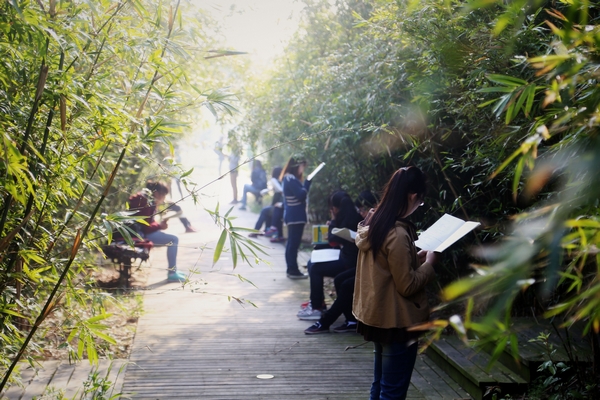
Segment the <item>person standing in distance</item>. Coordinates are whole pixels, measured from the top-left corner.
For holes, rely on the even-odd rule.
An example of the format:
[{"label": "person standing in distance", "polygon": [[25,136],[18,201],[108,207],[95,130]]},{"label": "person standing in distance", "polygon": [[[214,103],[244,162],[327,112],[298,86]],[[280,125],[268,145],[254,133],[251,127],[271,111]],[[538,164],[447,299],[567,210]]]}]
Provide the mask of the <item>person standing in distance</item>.
[{"label": "person standing in distance", "polygon": [[429,310],[425,286],[435,278],[434,264],[438,261],[438,255],[430,251],[417,251],[414,242],[417,238],[416,229],[407,219],[423,202],[426,191],[426,178],[422,171],[415,167],[405,167],[396,171],[387,183],[380,203],[359,225],[356,242],[359,249],[353,305],[353,312],[358,321],[357,331],[374,344],[374,378],[370,393],[370,400],[387,399],[405,399],[408,389],[417,354],[419,332],[410,331],[406,329],[429,319]]},{"label": "person standing in distance", "polygon": [[286,244],[285,257],[287,268],[287,277],[291,279],[307,279],[308,275],[302,273],[298,267],[297,256],[307,218],[307,198],[310,187],[311,181],[306,180],[302,183],[304,170],[306,166],[306,161],[293,157],[291,157],[282,172],[281,180],[283,189],[284,211],[284,221],[288,229],[288,239]]}]

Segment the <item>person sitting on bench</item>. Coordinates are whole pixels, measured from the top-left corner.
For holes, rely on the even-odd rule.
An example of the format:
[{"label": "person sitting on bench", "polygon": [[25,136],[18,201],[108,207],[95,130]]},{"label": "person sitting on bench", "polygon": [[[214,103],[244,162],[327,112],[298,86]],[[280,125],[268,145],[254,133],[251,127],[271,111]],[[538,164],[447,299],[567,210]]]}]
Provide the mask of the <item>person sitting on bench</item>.
[{"label": "person sitting on bench", "polygon": [[157,213],[157,207],[164,203],[166,197],[169,192],[168,188],[164,183],[152,181],[147,181],[146,188],[136,194],[131,196],[128,201],[130,211],[135,211],[134,216],[143,216],[147,224],[140,224],[142,233],[146,239],[152,241],[155,246],[167,246],[168,274],[166,279],[170,282],[186,281],[186,276],[177,271],[176,264],[179,240],[177,236],[163,232],[168,227],[167,220],[157,221],[153,218]]}]

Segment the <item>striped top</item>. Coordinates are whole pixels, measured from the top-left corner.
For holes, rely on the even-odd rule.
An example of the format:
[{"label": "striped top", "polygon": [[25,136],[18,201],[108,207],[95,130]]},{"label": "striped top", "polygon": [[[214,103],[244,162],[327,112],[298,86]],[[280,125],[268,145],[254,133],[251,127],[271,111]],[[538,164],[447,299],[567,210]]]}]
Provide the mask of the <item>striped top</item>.
[{"label": "striped top", "polygon": [[303,185],[293,174],[285,174],[282,184],[283,188],[284,204],[284,222],[289,225],[292,224],[305,224],[307,221],[307,213],[306,209],[307,205],[306,201],[311,182],[311,181],[306,180]]}]

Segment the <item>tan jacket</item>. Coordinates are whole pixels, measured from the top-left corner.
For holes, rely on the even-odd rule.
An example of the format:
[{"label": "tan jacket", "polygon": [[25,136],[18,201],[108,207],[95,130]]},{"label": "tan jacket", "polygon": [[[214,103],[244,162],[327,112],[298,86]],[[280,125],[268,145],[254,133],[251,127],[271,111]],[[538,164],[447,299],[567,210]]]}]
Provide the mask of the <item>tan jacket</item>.
[{"label": "tan jacket", "polygon": [[414,244],[417,236],[412,224],[402,221],[397,221],[395,227],[391,229],[382,247],[374,260],[367,237],[368,226],[359,225],[356,241],[359,251],[356,274],[355,288],[353,304],[353,312],[357,319],[367,325],[380,328],[404,328],[429,320],[429,309],[425,288],[426,284],[436,278],[433,266],[429,263],[418,265],[417,251]]}]

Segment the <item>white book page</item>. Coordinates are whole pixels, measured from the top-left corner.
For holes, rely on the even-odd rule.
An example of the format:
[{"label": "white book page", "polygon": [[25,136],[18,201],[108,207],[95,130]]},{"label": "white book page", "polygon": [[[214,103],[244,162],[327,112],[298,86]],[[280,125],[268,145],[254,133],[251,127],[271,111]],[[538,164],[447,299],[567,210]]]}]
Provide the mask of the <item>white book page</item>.
[{"label": "white book page", "polygon": [[311,262],[314,263],[322,262],[335,261],[339,259],[340,253],[340,249],[321,249],[317,250],[313,250],[311,254]]},{"label": "white book page", "polygon": [[347,228],[333,228],[331,232],[333,234],[340,237],[345,239],[351,242],[355,241],[357,233],[357,232],[354,231]]},{"label": "white book page", "polygon": [[466,221],[458,230],[436,248],[434,251],[438,252],[442,252],[475,228],[481,224],[477,222]]},{"label": "white book page", "polygon": [[314,177],[325,165],[325,164],[323,161],[312,173],[307,176],[306,180],[311,181]]},{"label": "white book page", "polygon": [[460,219],[447,214],[444,214],[439,220],[434,223],[431,227],[421,234],[415,244],[420,249],[432,251],[441,252],[457,241],[469,232],[479,225],[479,223],[470,221],[466,222]]}]

